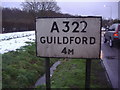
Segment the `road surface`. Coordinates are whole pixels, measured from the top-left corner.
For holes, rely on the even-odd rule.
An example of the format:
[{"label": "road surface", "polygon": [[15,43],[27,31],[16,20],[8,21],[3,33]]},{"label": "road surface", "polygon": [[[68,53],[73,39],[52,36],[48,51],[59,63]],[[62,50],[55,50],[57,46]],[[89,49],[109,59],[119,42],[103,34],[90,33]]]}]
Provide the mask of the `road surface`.
[{"label": "road surface", "polygon": [[120,44],[118,44],[111,48],[111,46],[110,48],[108,43],[103,43],[103,39],[102,41],[101,46],[101,58],[103,61],[103,63],[108,74],[110,80],[113,88],[119,88],[119,90],[120,90],[120,82],[119,84],[120,78],[119,80],[120,74],[120,68],[119,70],[120,62]]}]

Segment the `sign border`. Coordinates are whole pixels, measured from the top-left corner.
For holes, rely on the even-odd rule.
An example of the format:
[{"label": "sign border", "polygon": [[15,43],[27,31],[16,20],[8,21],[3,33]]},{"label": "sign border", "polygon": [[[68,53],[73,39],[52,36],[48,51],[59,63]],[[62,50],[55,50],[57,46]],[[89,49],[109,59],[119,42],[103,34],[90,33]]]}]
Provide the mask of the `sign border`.
[{"label": "sign border", "polygon": [[[38,54],[37,49],[37,31],[35,26],[35,43],[36,51],[36,55],[37,57],[46,58],[62,58],[75,59],[101,59],[100,55],[101,57],[101,36],[102,22],[102,16],[69,16],[71,17],[68,16],[66,17],[37,17],[35,23],[37,21],[37,19],[42,19],[55,18],[100,18],[101,23],[100,24],[100,43],[99,54],[99,58],[87,58],[73,57],[74,58],[70,57],[50,57],[38,56],[38,55],[37,52]],[[37,24],[35,24],[35,25],[36,25]]]}]

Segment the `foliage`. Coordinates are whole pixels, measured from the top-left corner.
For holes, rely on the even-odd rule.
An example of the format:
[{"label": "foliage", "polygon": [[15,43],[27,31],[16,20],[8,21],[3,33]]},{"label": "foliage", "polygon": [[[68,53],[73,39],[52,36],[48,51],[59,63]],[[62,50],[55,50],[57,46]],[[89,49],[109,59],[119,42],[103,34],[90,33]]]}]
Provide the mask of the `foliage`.
[{"label": "foliage", "polygon": [[4,34],[6,32],[16,32],[20,31],[31,30],[35,29],[35,18],[32,16],[33,15],[28,12],[23,11],[19,9],[13,8],[14,9],[7,8],[3,8],[2,11],[2,26],[4,29],[3,30]]},{"label": "foliage", "polygon": [[104,19],[102,21],[102,27],[106,27],[105,28],[110,26],[111,25],[115,23],[120,23],[120,20],[118,19],[112,19],[108,20]]},{"label": "foliage", "polygon": [[120,20],[116,19],[112,21],[114,22],[112,23],[120,23]]}]

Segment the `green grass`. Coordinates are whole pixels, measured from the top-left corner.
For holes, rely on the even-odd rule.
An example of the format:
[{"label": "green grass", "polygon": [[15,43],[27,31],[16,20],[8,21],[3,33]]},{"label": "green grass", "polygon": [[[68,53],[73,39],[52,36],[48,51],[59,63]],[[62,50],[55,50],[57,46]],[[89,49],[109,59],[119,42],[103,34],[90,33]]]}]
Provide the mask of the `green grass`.
[{"label": "green grass", "polygon": [[[29,45],[28,46],[20,47],[22,48],[15,50],[17,51],[13,51],[3,54],[2,57],[2,84],[3,88],[28,88],[33,87],[38,78],[44,74],[45,72],[45,62],[44,64],[45,59],[43,58],[37,57],[36,54],[35,47],[35,43],[25,42]],[[51,66],[54,62],[58,59],[51,59]]]},{"label": "green grass", "polygon": [[83,60],[71,59],[73,60],[64,60],[60,66],[58,66],[58,67],[54,74],[53,75],[51,83],[52,84],[52,88],[60,88],[58,87],[65,88],[84,88],[85,78],[85,69],[84,64],[85,66],[85,61]]},{"label": "green grass", "polygon": [[[85,59],[70,59],[72,60],[63,61],[61,65],[59,65],[56,71],[55,71],[51,80],[51,87],[54,88],[85,88],[85,68],[86,62],[85,64]],[[110,88],[110,86],[107,81],[104,71],[104,69],[102,68],[99,60],[92,60],[91,75],[91,82],[90,84],[91,88]]]}]

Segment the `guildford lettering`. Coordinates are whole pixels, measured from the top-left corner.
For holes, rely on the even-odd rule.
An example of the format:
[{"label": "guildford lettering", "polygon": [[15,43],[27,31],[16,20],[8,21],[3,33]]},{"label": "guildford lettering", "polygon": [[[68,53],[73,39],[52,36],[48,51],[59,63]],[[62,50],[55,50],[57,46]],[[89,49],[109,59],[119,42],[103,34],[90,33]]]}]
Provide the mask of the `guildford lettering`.
[{"label": "guildford lettering", "polygon": [[47,37],[42,36],[41,38],[40,36],[40,43],[43,44],[91,44],[92,45],[96,43],[95,37],[61,37],[63,38],[57,37],[53,37],[45,36]]}]

